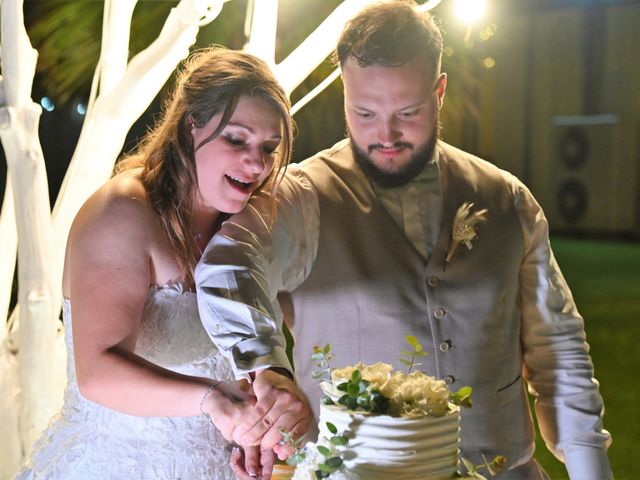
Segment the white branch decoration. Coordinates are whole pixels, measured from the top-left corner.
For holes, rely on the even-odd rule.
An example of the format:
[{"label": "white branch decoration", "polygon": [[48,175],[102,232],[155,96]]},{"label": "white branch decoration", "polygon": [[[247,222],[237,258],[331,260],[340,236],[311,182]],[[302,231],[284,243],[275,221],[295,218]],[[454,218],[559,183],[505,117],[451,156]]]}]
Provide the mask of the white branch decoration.
[{"label": "white branch decoration", "polygon": [[[6,156],[8,174],[13,192],[20,192],[14,203],[18,245],[19,283],[18,300],[21,305],[19,312],[20,329],[18,338],[21,346],[17,371],[3,371],[3,401],[9,403],[5,407],[15,415],[14,392],[18,387],[21,395],[19,413],[19,437],[28,446],[38,435],[60,402],[62,385],[50,368],[57,342],[57,328],[52,301],[54,297],[48,263],[51,257],[51,220],[45,164],[38,136],[38,126],[41,108],[31,100],[30,95],[38,53],[32,48],[25,30],[21,0],[1,3],[2,73],[2,106],[0,135]],[[6,359],[10,354],[6,336],[2,346],[2,356]],[[3,428],[15,428],[15,422],[2,423]],[[6,361],[2,367],[10,369],[16,365]]]}]

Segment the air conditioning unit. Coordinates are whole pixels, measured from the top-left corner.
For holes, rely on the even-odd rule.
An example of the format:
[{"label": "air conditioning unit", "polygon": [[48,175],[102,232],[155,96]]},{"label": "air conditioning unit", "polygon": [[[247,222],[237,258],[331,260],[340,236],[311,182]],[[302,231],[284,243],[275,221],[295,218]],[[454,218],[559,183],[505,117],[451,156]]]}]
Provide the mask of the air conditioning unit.
[{"label": "air conditioning unit", "polygon": [[589,115],[553,117],[552,162],[550,186],[552,198],[547,202],[546,212],[552,231],[564,231],[594,233],[638,233],[640,229],[638,202],[639,196],[637,135],[622,125],[616,115]]}]

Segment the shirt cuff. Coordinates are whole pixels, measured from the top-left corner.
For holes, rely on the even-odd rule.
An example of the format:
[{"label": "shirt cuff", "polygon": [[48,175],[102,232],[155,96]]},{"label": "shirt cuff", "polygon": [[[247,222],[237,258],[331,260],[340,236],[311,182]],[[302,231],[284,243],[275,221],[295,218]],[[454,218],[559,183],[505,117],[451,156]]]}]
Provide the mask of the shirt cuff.
[{"label": "shirt cuff", "polygon": [[581,448],[566,449],[564,452],[564,459],[567,471],[571,480],[613,480],[613,475],[610,466],[606,450],[605,449],[589,447],[579,447]]},{"label": "shirt cuff", "polygon": [[230,361],[236,379],[249,378],[249,373],[268,368],[283,368],[290,372],[294,371],[293,370],[286,354],[286,349],[279,345],[275,345],[272,339],[262,338],[258,337],[240,342],[227,351],[223,353]]}]

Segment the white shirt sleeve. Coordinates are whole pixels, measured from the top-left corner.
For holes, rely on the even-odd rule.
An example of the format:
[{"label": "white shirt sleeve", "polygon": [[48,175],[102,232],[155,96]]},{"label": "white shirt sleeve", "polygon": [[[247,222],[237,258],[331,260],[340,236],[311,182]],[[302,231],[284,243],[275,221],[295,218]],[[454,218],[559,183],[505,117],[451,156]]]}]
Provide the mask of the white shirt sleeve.
[{"label": "white shirt sleeve", "polygon": [[524,363],[524,376],[528,383],[530,392],[537,397],[535,406],[540,430],[547,446],[557,458],[565,462],[570,479],[589,480],[604,480],[613,478],[606,452],[612,438],[602,425],[604,407],[598,383],[593,376],[593,367],[585,334],[583,319],[578,312],[571,293],[550,248],[547,221],[541,208],[527,189],[516,184],[515,205],[520,217],[525,239],[525,255],[520,274],[520,282]]},{"label": "white shirt sleeve", "polygon": [[227,220],[208,244],[195,271],[196,289],[201,320],[209,336],[220,351],[230,362],[237,378],[246,377],[250,372],[269,367],[283,367],[291,371],[291,366],[286,355],[286,344],[282,329],[282,321],[276,295],[279,290],[292,290],[306,279],[315,259],[319,232],[319,210],[317,194],[306,176],[296,165],[292,165],[279,186],[274,204],[268,192],[255,195],[245,209]]}]

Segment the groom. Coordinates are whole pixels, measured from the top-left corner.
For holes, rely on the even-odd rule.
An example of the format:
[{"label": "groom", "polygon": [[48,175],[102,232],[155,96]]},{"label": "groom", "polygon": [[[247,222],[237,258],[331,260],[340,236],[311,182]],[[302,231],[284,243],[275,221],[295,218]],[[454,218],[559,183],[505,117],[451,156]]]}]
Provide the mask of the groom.
[{"label": "groom", "polygon": [[[440,71],[442,35],[429,13],[419,13],[410,3],[397,1],[369,6],[347,24],[336,49],[344,84],[344,106],[350,137],[289,170],[278,191],[276,212],[272,215],[267,197],[256,198],[252,207],[229,219],[208,246],[196,271],[200,312],[207,331],[241,375],[265,367],[287,367],[278,320],[277,291],[289,291],[287,308],[295,341],[294,353],[296,377],[317,415],[320,392],[310,375],[315,366],[309,358],[314,345],[332,344],[334,366],[383,361],[399,367],[398,360],[408,334],[415,335],[430,353],[423,363],[424,371],[445,380],[454,391],[464,384],[474,387],[474,406],[462,414],[461,455],[475,463],[498,454],[508,457],[503,479],[549,478],[534,459],[534,429],[525,386],[535,395],[539,427],[548,447],[565,463],[571,479],[607,479],[612,477],[606,453],[611,437],[602,427],[603,403],[588,352],[583,321],[550,249],[546,217],[527,188],[515,177],[438,139],[439,119],[448,77]],[[239,427],[249,442],[267,432],[263,443],[273,444],[280,417],[261,423],[256,416],[255,425]],[[282,423],[297,432],[291,416]]]}]

